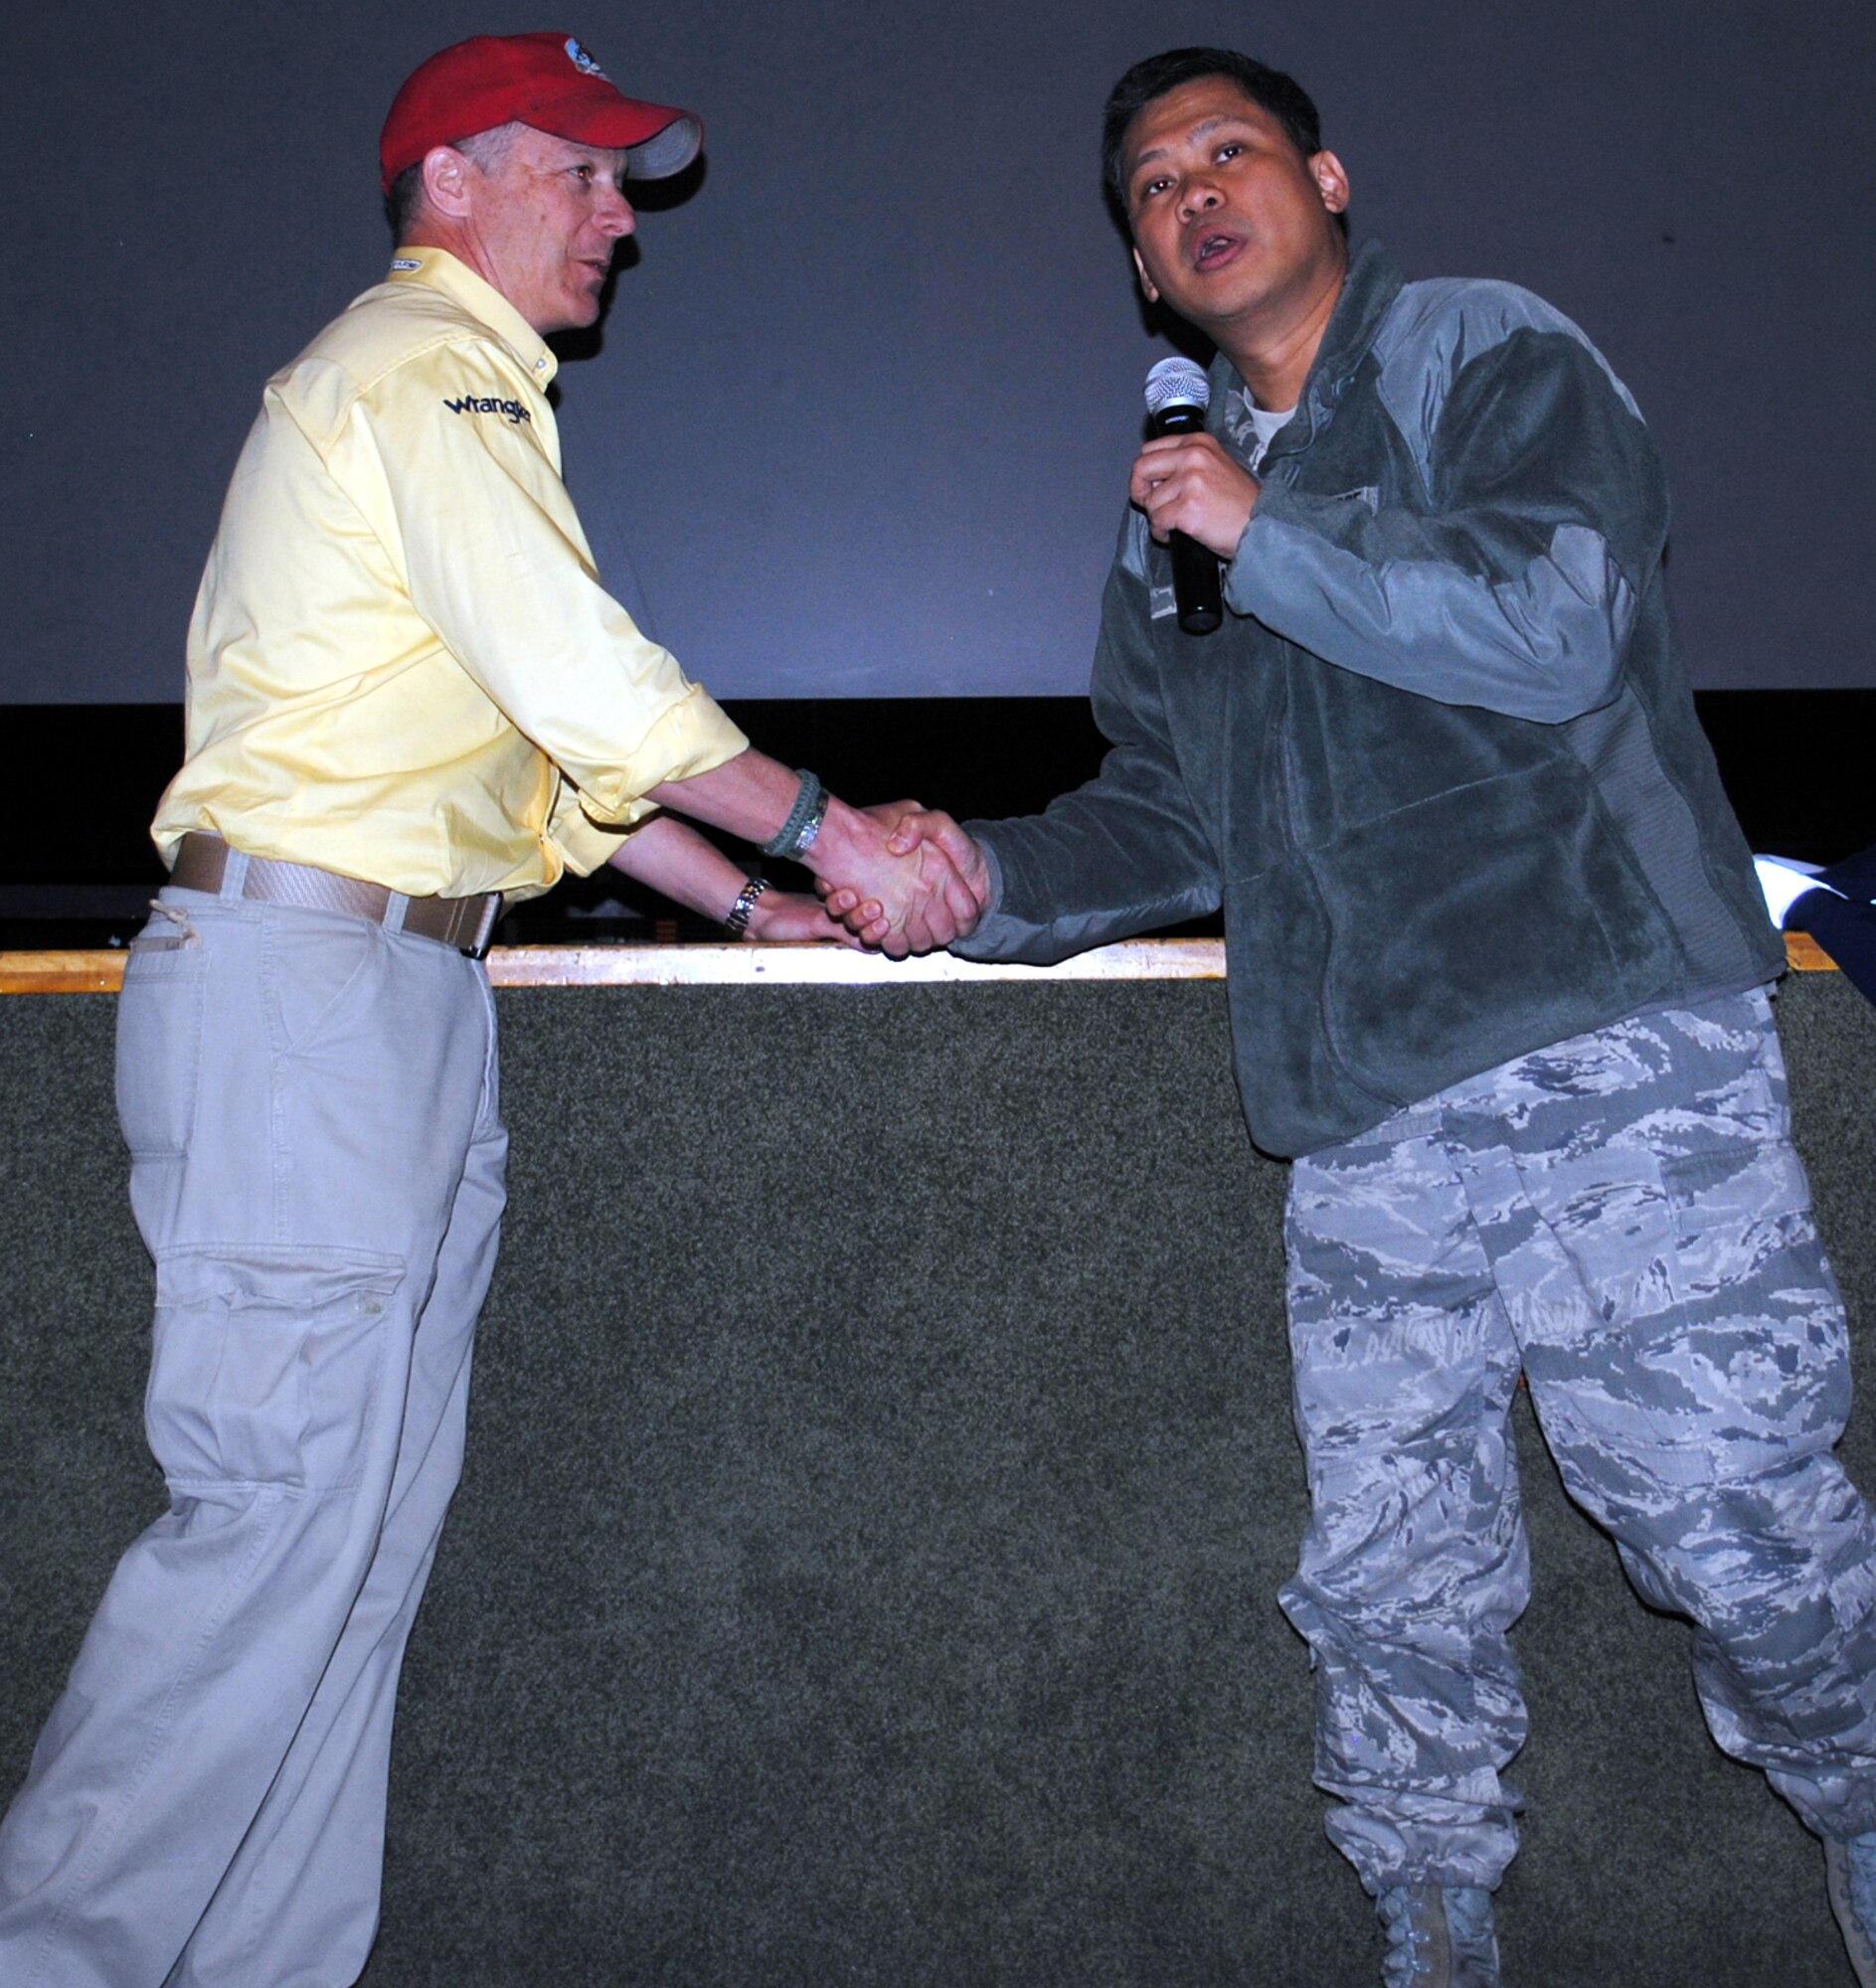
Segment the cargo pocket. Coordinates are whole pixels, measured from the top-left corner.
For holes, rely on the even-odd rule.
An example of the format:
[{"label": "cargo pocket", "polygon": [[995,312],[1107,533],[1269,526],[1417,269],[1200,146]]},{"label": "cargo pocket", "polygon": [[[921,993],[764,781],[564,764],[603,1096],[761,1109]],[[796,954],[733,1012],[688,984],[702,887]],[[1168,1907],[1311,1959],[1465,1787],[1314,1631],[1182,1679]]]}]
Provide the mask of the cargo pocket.
[{"label": "cargo pocket", "polygon": [[1698,1356],[1690,1345],[1689,1320],[1680,1296],[1678,1242],[1658,1156],[1645,1145],[1599,1145],[1586,1152],[1549,1152],[1511,1156],[1527,1203],[1543,1228],[1516,1263],[1515,1289],[1507,1296],[1523,1338],[1525,1370],[1547,1437],[1574,1495],[1601,1511],[1609,1478],[1639,1465],[1647,1476],[1676,1482],[1709,1479],[1712,1420],[1696,1389]]},{"label": "cargo pocket", "polygon": [[1669,1158],[1662,1166],[1678,1244],[1680,1286],[1709,1386],[1725,1418],[1723,1445],[1729,1468],[1764,1467],[1783,1458],[1833,1445],[1845,1428],[1852,1395],[1846,1318],[1811,1212],[1803,1168],[1788,1137],[1776,1134],[1740,1138],[1722,1150]]},{"label": "cargo pocket", "polygon": [[330,1248],[291,1246],[182,1248],[159,1255],[152,1359],[145,1420],[152,1451],[173,1490],[243,1483],[328,1491],[358,1481],[381,1392],[392,1310],[405,1268],[397,1257]]},{"label": "cargo pocket", "polygon": [[131,943],[116,1013],[115,1095],[120,1124],[130,1153],[136,1158],[176,1157],[187,1151],[195,1116],[208,958],[197,934],[160,915]]}]

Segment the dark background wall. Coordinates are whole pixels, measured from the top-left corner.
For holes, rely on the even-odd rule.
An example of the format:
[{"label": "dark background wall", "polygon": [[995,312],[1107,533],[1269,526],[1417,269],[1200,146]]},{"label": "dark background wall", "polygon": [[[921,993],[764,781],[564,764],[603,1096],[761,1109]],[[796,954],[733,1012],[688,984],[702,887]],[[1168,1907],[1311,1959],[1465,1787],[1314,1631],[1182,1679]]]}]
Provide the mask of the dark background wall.
[{"label": "dark background wall", "polygon": [[[1094,154],[1101,98],[1128,61],[1185,40],[1239,42],[1304,79],[1355,181],[1357,230],[1385,239],[1411,273],[1497,273],[1537,287],[1596,336],[1661,435],[1677,494],[1674,564],[1694,680],[1708,687],[1876,685],[1864,624],[1876,438],[1865,352],[1876,296],[1869,231],[1876,13],[1864,0],[1320,0],[1305,9],[1109,0],[835,0],[769,9],[717,0],[652,13],[587,0],[564,17],[627,89],[697,106],[710,129],[706,166],[644,223],[596,354],[562,374],[569,474],[611,581],[712,689],[738,697],[1062,695],[1081,691],[1146,365],[1164,349],[1132,300],[1129,263],[1100,202]],[[466,33],[544,24],[439,1],[32,5],[12,14],[4,97],[7,400],[0,495],[9,575],[0,611],[0,703],[173,702],[189,605],[225,481],[263,378],[383,266],[375,137],[394,84],[426,53]]]}]

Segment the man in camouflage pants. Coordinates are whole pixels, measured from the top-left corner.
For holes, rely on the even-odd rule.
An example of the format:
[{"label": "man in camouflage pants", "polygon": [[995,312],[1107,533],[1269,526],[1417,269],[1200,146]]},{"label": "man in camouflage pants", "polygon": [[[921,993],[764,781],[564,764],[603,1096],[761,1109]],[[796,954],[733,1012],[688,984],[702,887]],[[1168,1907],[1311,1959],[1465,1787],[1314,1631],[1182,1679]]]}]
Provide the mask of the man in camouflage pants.
[{"label": "man in camouflage pants", "polygon": [[1713,1736],[1734,1756],[1757,1763],[1832,1850],[1833,1879],[1844,1882],[1842,1845],[1875,1830],[1876,1557],[1869,1512],[1832,1454],[1850,1403],[1844,1317],[1808,1212],[1806,1183],[1789,1138],[1785,1074],[1764,993],[1625,1020],[1459,1081],[1355,1138],[1295,1162],[1288,1212],[1290,1333],[1314,1517],[1283,1605],[1317,1660],[1317,1782],[1348,1804],[1331,1813],[1329,1835],[1404,1919],[1415,1902],[1384,1879],[1403,1870],[1451,1892],[1452,1939],[1489,1943],[1487,1896],[1515,1852],[1517,1796],[1499,1778],[1527,1735],[1510,1629],[1529,1599],[1529,1565],[1507,1414],[1521,1371],[1570,1494],[1614,1535],[1629,1578],[1652,1603],[1695,1619],[1695,1679]]},{"label": "man in camouflage pants", "polygon": [[[1289,1291],[1298,1412],[1315,1514],[1285,1606],[1317,1662],[1319,1783],[1339,1799],[1329,1831],[1379,1905],[1394,1988],[1497,1988],[1491,1894],[1515,1848],[1516,1795],[1498,1778],[1526,1733],[1510,1630],[1529,1587],[1507,1410],[1521,1370],[1572,1494],[1613,1533],[1642,1594],[1693,1619],[1699,1690],[1718,1742],[1763,1768],[1826,1845],[1832,1900],[1864,1988],[1876,1971],[1876,1524],[1831,1455],[1849,1400],[1843,1316],[1810,1220],[1765,989],[1784,961],[1676,655],[1663,576],[1668,510],[1660,461],[1634,403],[1579,329],[1527,291],[1488,281],[1404,282],[1375,243],[1347,249],[1348,177],[1296,83],[1233,52],[1195,48],[1137,64],[1109,98],[1104,165],[1146,291],[1215,344],[1207,431],[1150,439],[1135,461],[1094,668],[1093,706],[1111,747],[1097,779],[1030,819],[974,824],[989,908],[962,953],[1039,962],[1223,907],[1236,1072],[1256,1143],[1292,1159]],[[1181,533],[1222,560],[1223,625],[1185,633],[1167,541]]]}]

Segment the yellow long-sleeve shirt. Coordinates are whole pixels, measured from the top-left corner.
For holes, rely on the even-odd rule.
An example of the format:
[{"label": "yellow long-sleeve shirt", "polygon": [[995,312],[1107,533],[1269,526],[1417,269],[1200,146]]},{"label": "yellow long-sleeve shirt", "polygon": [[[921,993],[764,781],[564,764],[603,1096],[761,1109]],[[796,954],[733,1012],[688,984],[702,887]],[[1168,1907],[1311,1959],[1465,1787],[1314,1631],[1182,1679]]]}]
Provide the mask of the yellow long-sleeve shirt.
[{"label": "yellow long-sleeve shirt", "polygon": [[402,249],[386,282],[365,293],[270,383],[232,481],[189,630],[186,762],[161,801],[152,832],[167,862],[185,831],[211,829],[242,849],[371,880],[411,895],[539,894],[564,872],[596,868],[659,783],[711,770],[746,747],[746,737],[605,592],[562,479],[556,422],[545,394],[558,362],[503,296],[441,249]]}]

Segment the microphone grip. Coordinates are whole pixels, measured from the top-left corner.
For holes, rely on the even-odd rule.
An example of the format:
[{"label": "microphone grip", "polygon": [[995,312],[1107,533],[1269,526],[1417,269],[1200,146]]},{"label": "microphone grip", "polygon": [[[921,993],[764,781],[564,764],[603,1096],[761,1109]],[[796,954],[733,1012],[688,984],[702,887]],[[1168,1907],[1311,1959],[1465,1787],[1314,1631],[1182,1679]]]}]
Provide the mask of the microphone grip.
[{"label": "microphone grip", "polygon": [[[1212,633],[1222,624],[1223,612],[1219,563],[1212,551],[1182,532],[1173,531],[1168,542],[1172,568],[1177,624],[1183,633],[1196,636]],[[1203,430],[1203,411],[1175,402],[1153,417],[1151,425],[1155,434],[1168,434]]]}]

